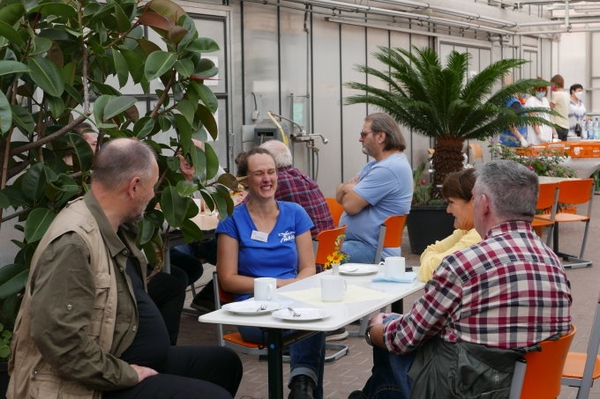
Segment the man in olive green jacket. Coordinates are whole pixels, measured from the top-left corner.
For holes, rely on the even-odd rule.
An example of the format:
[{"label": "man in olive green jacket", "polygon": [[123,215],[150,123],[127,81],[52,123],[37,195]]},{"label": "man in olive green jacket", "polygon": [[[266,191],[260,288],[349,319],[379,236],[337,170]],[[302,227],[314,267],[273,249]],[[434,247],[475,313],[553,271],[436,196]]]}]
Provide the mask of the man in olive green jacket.
[{"label": "man in olive green jacket", "polygon": [[140,219],[147,205],[154,195],[154,186],[158,179],[158,166],[153,152],[148,146],[135,140],[116,139],[105,146],[96,157],[90,192],[69,204],[56,218],[42,239],[32,261],[30,276],[16,325],[9,368],[11,375],[7,398],[79,398],[176,397],[187,398],[204,391],[212,398],[230,398],[234,396],[241,379],[241,362],[235,353],[219,347],[170,347],[168,335],[160,314],[146,292],[145,277],[146,259],[135,245],[136,229],[133,223]]}]

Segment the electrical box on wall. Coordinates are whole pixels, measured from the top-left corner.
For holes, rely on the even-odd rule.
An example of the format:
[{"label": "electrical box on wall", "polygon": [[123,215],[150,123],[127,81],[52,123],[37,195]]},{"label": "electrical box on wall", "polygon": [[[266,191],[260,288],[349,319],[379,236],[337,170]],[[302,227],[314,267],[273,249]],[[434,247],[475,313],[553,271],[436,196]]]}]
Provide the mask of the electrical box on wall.
[{"label": "electrical box on wall", "polygon": [[264,142],[270,140],[275,140],[284,141],[280,129],[269,119],[264,119],[255,125],[254,132],[254,145],[258,146]]}]

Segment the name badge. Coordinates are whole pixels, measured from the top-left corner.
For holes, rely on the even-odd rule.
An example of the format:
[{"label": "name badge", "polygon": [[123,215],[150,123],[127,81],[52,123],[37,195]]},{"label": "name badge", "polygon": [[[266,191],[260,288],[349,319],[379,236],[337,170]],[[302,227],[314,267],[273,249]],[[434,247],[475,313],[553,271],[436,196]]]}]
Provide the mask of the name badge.
[{"label": "name badge", "polygon": [[267,242],[268,240],[268,233],[266,233],[254,230],[251,234],[251,239],[254,240],[262,242]]}]

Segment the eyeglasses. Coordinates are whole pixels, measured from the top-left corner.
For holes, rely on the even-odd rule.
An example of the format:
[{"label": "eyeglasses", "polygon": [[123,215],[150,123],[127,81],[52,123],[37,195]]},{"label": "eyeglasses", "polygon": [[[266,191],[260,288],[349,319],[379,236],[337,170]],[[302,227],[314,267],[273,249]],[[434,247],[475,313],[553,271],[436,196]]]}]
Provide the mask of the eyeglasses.
[{"label": "eyeglasses", "polygon": [[249,172],[248,174],[258,178],[261,178],[265,176],[265,175],[272,176],[276,174],[276,170],[274,169],[270,169],[265,172],[266,171],[261,171]]},{"label": "eyeglasses", "polygon": [[362,132],[361,130],[360,135],[360,137],[363,139],[368,135],[374,132]]}]

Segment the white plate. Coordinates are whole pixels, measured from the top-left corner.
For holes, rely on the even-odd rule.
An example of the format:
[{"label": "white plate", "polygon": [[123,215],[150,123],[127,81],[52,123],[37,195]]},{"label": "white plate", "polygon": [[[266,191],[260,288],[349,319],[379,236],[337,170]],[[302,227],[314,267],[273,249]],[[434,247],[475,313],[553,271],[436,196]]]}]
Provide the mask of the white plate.
[{"label": "white plate", "polygon": [[[246,301],[229,303],[222,306],[222,309],[226,310],[233,313],[244,315],[259,315],[271,312],[280,308],[281,306],[278,302],[264,301],[254,301]],[[265,305],[262,307],[265,309],[261,309],[261,305]]]},{"label": "white plate", "polygon": [[379,266],[374,264],[352,263],[347,263],[339,266],[339,270],[340,274],[347,275],[358,275],[356,276],[374,274],[379,272]]},{"label": "white plate", "polygon": [[293,312],[286,308],[280,309],[272,313],[272,316],[276,318],[288,321],[309,321],[321,319],[328,317],[329,313],[325,309],[315,308],[293,308],[297,315],[294,318]]}]

